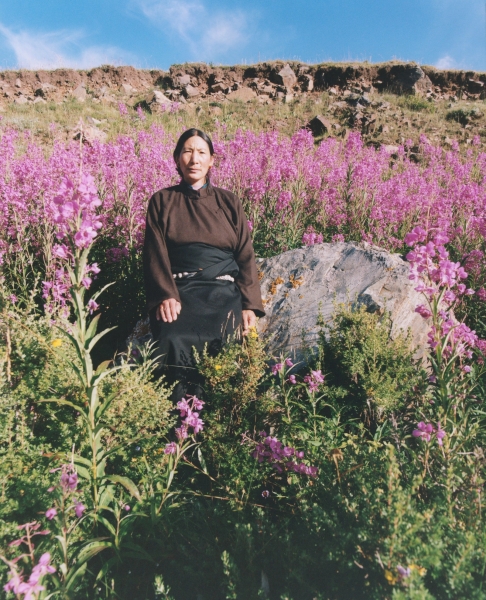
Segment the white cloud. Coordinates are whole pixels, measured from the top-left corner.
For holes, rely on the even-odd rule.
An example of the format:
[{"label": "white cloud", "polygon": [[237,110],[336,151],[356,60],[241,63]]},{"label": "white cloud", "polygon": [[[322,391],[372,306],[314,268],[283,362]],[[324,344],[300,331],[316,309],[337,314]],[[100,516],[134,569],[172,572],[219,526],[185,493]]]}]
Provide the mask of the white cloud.
[{"label": "white cloud", "polygon": [[447,55],[446,55],[442,57],[436,62],[435,66],[440,69],[455,69],[459,68],[458,64],[451,56]]},{"label": "white cloud", "polygon": [[206,60],[223,56],[226,52],[242,47],[248,43],[250,38],[249,29],[249,17],[241,11],[210,12],[200,0],[133,0],[146,18],[163,31],[169,30],[179,38],[188,48],[192,56],[202,60]]},{"label": "white cloud", "polygon": [[115,47],[109,46],[93,46],[83,47],[82,42],[85,36],[81,31],[67,30],[62,30],[50,32],[35,32],[24,30],[15,32],[0,23],[0,33],[14,53],[17,61],[16,67],[30,69],[51,69],[60,67],[86,69],[105,64],[117,64],[133,62],[133,56]]}]

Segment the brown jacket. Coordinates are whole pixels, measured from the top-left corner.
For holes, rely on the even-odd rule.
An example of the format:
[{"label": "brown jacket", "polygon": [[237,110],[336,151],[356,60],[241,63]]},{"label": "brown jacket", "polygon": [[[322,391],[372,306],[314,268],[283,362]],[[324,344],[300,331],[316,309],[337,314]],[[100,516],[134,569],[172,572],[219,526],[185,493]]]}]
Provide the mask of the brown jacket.
[{"label": "brown jacket", "polygon": [[149,311],[166,299],[174,298],[180,300],[178,291],[172,275],[169,254],[170,246],[197,242],[232,251],[240,271],[235,281],[242,295],[242,308],[253,310],[257,316],[264,316],[264,312],[253,247],[247,221],[240,201],[233,193],[213,186],[209,183],[204,189],[196,190],[181,184],[160,190],[153,195],[148,205],[143,258],[147,304]]}]

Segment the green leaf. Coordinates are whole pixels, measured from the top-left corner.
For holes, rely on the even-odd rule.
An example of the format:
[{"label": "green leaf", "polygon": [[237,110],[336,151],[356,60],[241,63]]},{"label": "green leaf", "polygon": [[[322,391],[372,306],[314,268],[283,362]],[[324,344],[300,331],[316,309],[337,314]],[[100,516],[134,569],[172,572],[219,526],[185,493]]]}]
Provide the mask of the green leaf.
[{"label": "green leaf", "polygon": [[63,399],[55,398],[51,398],[47,399],[43,399],[37,401],[39,402],[46,403],[57,403],[63,405],[69,406],[75,410],[80,413],[80,414],[85,420],[89,425],[89,419],[85,412],[84,413],[84,408],[69,401]]},{"label": "green leaf", "polygon": [[132,480],[127,477],[122,476],[118,475],[110,475],[105,477],[107,479],[115,483],[118,483],[125,487],[129,493],[139,501],[141,501],[141,496],[139,491],[136,485]]},{"label": "green leaf", "polygon": [[86,339],[89,340],[96,334],[96,332],[101,314],[97,314],[91,321],[87,330],[86,335]]},{"label": "green leaf", "polygon": [[78,464],[76,464],[76,460],[75,458],[74,462],[76,466],[76,470],[79,476],[83,479],[87,481],[91,481],[91,471],[90,469],[85,467]]},{"label": "green leaf", "polygon": [[111,534],[114,538],[116,535],[116,531],[115,527],[111,524],[109,520],[102,516],[102,515],[98,514],[97,517],[98,522],[102,524]]},{"label": "green leaf", "polygon": [[116,326],[108,328],[99,333],[89,341],[89,343],[87,347],[85,345],[86,351],[90,352],[100,339],[108,333],[113,330],[117,328]]},{"label": "green leaf", "polygon": [[108,572],[111,567],[121,560],[117,556],[113,556],[106,562],[100,570],[96,578],[96,582],[97,581],[103,578]]},{"label": "green leaf", "polygon": [[207,466],[205,461],[200,447],[198,447],[197,452],[198,458],[204,473],[207,474],[208,474]]},{"label": "green leaf", "polygon": [[100,363],[100,364],[96,370],[95,372],[95,376],[101,375],[108,367],[112,362],[112,360],[107,360]]}]

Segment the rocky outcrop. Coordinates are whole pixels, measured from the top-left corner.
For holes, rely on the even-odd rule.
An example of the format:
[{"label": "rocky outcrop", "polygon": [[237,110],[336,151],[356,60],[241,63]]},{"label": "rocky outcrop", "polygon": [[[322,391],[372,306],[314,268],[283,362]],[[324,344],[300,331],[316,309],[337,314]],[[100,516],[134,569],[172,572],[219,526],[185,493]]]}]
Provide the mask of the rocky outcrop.
[{"label": "rocky outcrop", "polygon": [[[295,62],[273,61],[250,66],[216,67],[201,63],[172,66],[168,71],[156,70],[138,70],[132,67],[103,66],[87,71],[60,69],[49,71],[0,71],[0,102],[32,103],[37,99],[58,102],[74,97],[83,102],[88,98],[96,102],[115,102],[122,98],[129,102],[140,102],[140,98],[157,89],[172,101],[195,103],[207,98],[223,102],[226,98],[247,101],[257,98],[259,102],[290,101],[298,95],[306,95],[327,90],[332,94],[355,94],[349,101],[366,105],[363,95],[375,90],[401,94],[416,94],[432,99],[486,99],[486,74],[469,71],[446,71],[410,63],[371,64],[367,63],[311,65]],[[158,109],[161,102],[155,102],[154,107]]]},{"label": "rocky outcrop", "polygon": [[262,295],[267,315],[259,321],[258,328],[265,340],[269,353],[276,357],[282,354],[298,360],[303,360],[302,343],[303,337],[310,348],[316,348],[319,334],[318,319],[328,322],[332,317],[337,303],[349,303],[366,306],[368,311],[382,314],[385,310],[390,313],[392,324],[391,336],[410,331],[417,358],[423,355],[427,339],[428,327],[423,318],[414,312],[417,305],[424,301],[414,289],[414,284],[408,279],[409,265],[399,256],[367,244],[337,243],[315,245],[302,249],[292,250],[271,258],[259,260],[258,265],[260,271]]}]

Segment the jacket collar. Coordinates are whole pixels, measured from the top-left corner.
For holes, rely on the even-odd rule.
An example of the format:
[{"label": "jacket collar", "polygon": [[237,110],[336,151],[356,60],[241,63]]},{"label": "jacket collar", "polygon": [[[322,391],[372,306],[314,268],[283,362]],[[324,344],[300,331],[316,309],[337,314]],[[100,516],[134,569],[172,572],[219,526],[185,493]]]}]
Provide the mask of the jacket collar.
[{"label": "jacket collar", "polygon": [[179,185],[180,191],[185,195],[192,199],[199,199],[208,197],[214,195],[214,190],[210,182],[208,181],[205,187],[195,190],[189,185],[182,180]]}]

